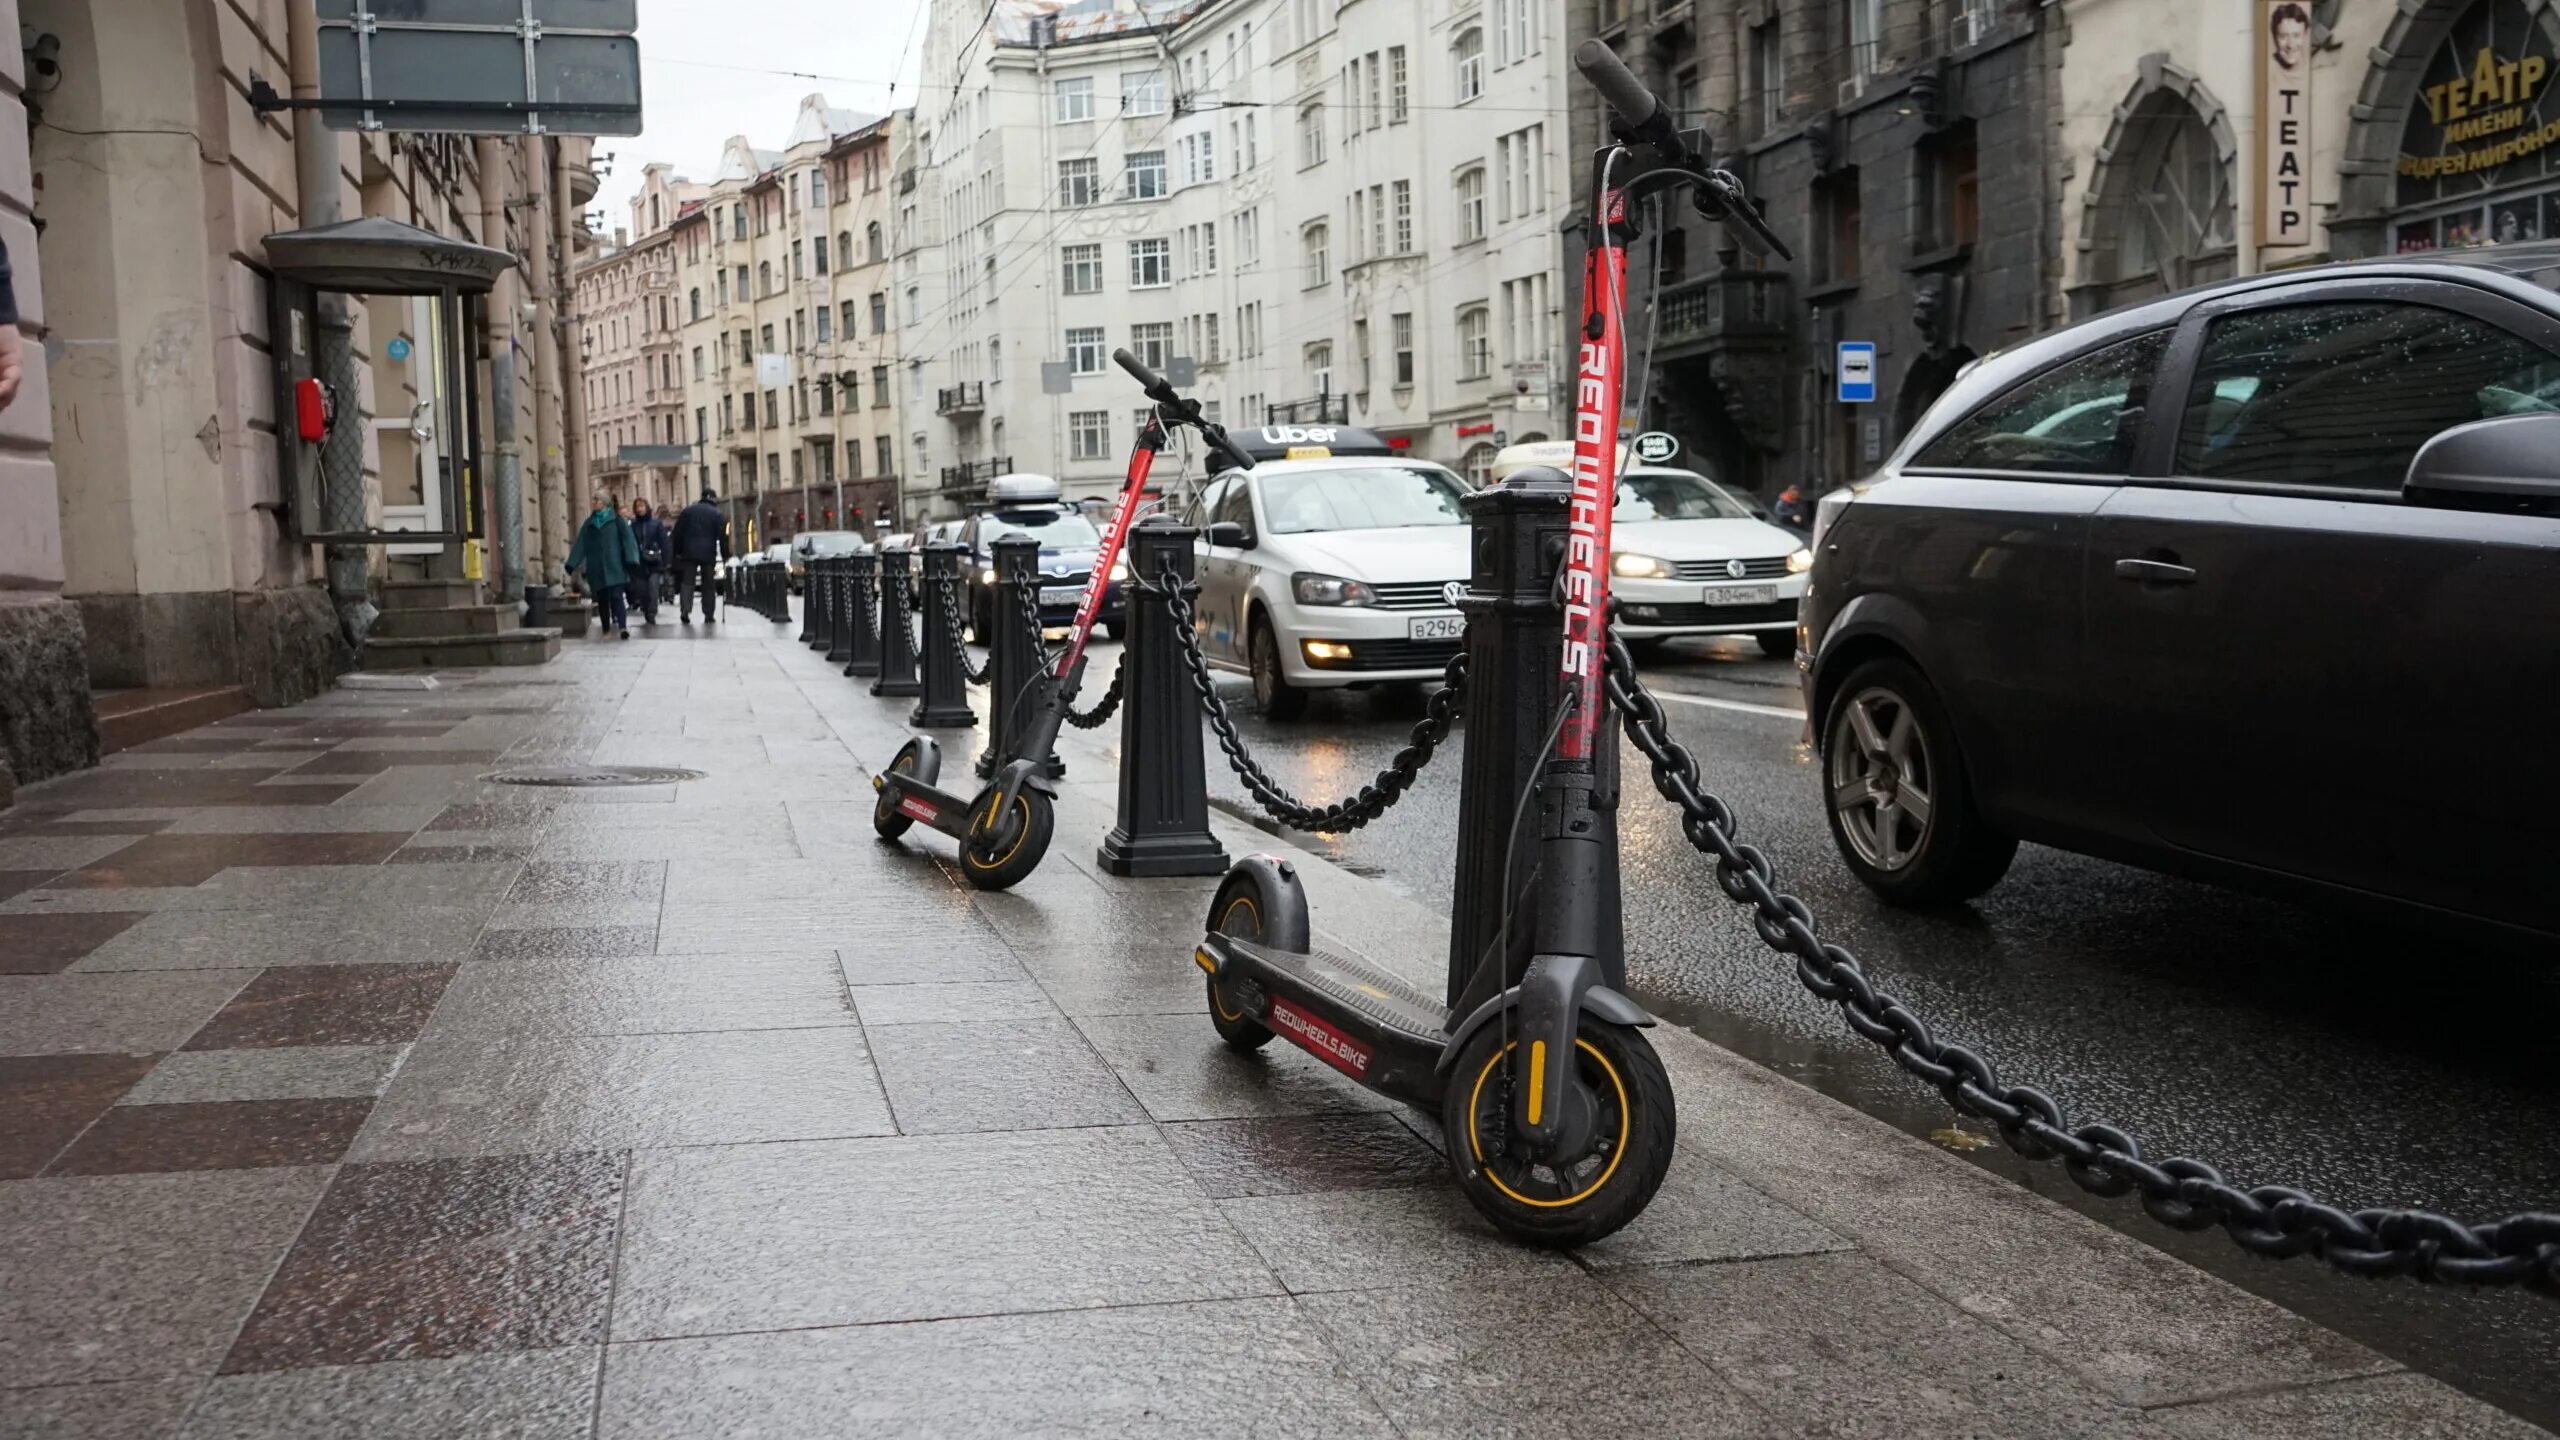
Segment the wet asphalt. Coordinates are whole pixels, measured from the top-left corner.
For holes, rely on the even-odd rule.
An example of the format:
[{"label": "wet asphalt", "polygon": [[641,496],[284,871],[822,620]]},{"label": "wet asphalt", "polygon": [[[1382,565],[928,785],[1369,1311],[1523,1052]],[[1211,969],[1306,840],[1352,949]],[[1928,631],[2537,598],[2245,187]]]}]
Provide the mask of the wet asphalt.
[{"label": "wet asphalt", "polygon": [[[1683,642],[1647,668],[1680,738],[1823,930],[1948,1039],[1972,1044],[2008,1079],[2042,1085],[2075,1120],[2101,1119],[2139,1135],[2150,1157],[2194,1156],[2239,1184],[2294,1184],[2342,1207],[2417,1205],[2476,1221],[2560,1204],[2560,958],[2519,953],[2464,936],[2207,886],[2040,847],[2024,847],[2004,883],[1970,907],[1928,915],[1891,911],[1872,898],[1837,859],[1821,813],[1816,764],[1794,712],[1795,670],[1744,642]],[[2057,1170],[2013,1158],[1980,1122],[1961,1122],[1802,989],[1720,892],[1630,751],[1621,833],[1630,981],[1646,1004],[1731,1050],[1937,1143],[2547,1427],[2560,1427],[2560,1302],[2513,1292],[2475,1293],[2346,1278],[2306,1260],[2278,1264],[2245,1256],[2217,1232],[2181,1236],[2149,1220],[2133,1202],[2088,1199]],[[1289,789],[1318,802],[1346,794],[1388,762],[1421,712],[1417,700],[1388,694],[1321,697],[1302,721],[1274,726],[1229,687],[1248,745]],[[1458,766],[1451,752],[1380,823],[1345,837],[1280,836],[1435,905],[1449,902]],[[1213,803],[1249,819],[1251,803],[1210,744]]]}]

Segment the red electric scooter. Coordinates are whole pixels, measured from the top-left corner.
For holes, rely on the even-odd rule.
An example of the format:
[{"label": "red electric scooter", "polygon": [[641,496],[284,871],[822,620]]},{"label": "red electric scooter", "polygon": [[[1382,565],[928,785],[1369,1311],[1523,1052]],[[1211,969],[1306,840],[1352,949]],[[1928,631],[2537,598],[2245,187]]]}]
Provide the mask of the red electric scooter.
[{"label": "red electric scooter", "polygon": [[[1193,429],[1237,467],[1251,469],[1252,459],[1227,439],[1224,427],[1202,418],[1198,401],[1183,399],[1166,380],[1121,348],[1113,358],[1140,383],[1156,408],[1136,439],[1125,479],[1063,649],[1033,680],[1036,691],[1030,721],[1011,741],[1011,753],[976,796],[963,798],[935,788],[942,760],[938,742],[919,735],[903,745],[885,772],[875,777],[875,831],[884,839],[896,839],[918,821],[959,841],[962,874],[976,889],[1003,890],[1017,884],[1038,866],[1052,840],[1055,787],[1044,767],[1082,681],[1087,645],[1106,597],[1110,577],[1138,514],[1154,460],[1167,444],[1168,426]],[[1036,615],[1018,622],[1037,628]]]},{"label": "red electric scooter", "polygon": [[1632,203],[1644,187],[1688,183],[1695,207],[1755,253],[1787,254],[1727,172],[1717,171],[1607,46],[1591,40],[1577,52],[1577,65],[1617,111],[1616,140],[1596,155],[1575,380],[1577,407],[1569,526],[1561,562],[1563,701],[1538,770],[1537,920],[1525,968],[1501,944],[1457,978],[1460,1004],[1446,1007],[1398,976],[1358,959],[1312,951],[1305,894],[1289,862],[1261,855],[1237,863],[1215,897],[1195,960],[1205,972],[1213,1026],[1229,1046],[1250,1051],[1281,1035],[1362,1084],[1437,1116],[1456,1181],[1474,1206],[1506,1233],[1531,1244],[1568,1248],[1604,1237],[1643,1212],[1669,1167],[1677,1122],[1669,1077],[1640,1030],[1655,1021],[1625,993],[1624,960],[1603,943],[1605,914],[1620,901],[1610,882],[1615,729],[1604,725],[1609,569],[1625,344],[1622,332],[1627,246],[1634,233]]}]

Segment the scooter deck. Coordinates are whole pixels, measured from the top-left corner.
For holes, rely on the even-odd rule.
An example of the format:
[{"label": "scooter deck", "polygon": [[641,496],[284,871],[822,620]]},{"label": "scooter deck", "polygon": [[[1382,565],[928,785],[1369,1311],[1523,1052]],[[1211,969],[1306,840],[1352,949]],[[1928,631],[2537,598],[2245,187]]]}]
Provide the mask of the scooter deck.
[{"label": "scooter deck", "polygon": [[1321,951],[1308,953],[1274,950],[1230,936],[1214,936],[1201,950],[1214,964],[1221,991],[1259,1022],[1364,1084],[1419,1106],[1436,1106],[1441,1088],[1437,1064],[1448,1042],[1448,1010],[1404,980],[1362,960]]}]

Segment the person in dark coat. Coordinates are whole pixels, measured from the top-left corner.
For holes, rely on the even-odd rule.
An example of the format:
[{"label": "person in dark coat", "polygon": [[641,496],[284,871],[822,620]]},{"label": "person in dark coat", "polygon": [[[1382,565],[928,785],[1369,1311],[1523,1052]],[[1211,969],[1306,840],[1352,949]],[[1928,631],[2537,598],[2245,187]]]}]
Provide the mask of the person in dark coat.
[{"label": "person in dark coat", "polygon": [[618,632],[619,639],[628,640],[627,586],[641,559],[629,525],[617,514],[610,496],[600,492],[595,496],[590,519],[581,526],[565,566],[580,573],[588,590],[595,596],[604,630]]},{"label": "person in dark coat", "polygon": [[656,515],[646,497],[635,497],[630,527],[639,555],[638,571],[633,580],[638,606],[647,625],[657,624],[658,591],[670,556],[671,534],[666,523]]},{"label": "person in dark coat", "polygon": [[681,510],[672,527],[672,551],[679,579],[678,600],[681,622],[690,623],[695,589],[698,582],[705,623],[716,622],[715,578],[718,564],[729,556],[729,527],[718,506],[716,494],[706,486],[699,500]]},{"label": "person in dark coat", "polygon": [[1805,503],[1799,486],[1788,485],[1773,506],[1772,517],[1783,526],[1800,531],[1809,531],[1811,523],[1810,507]]}]

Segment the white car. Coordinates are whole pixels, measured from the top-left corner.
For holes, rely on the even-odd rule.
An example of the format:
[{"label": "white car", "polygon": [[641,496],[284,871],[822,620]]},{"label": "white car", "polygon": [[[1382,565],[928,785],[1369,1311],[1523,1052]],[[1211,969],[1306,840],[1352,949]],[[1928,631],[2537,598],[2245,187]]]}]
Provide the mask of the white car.
[{"label": "white car", "polygon": [[1205,659],[1215,668],[1248,675],[1265,714],[1283,720],[1301,713],[1312,690],[1437,680],[1463,644],[1466,620],[1454,603],[1470,572],[1469,529],[1459,502],[1470,488],[1457,474],[1434,462],[1402,458],[1371,433],[1349,427],[1274,426],[1230,431],[1230,437],[1257,458],[1255,470],[1215,473],[1199,501],[1197,633]]}]

